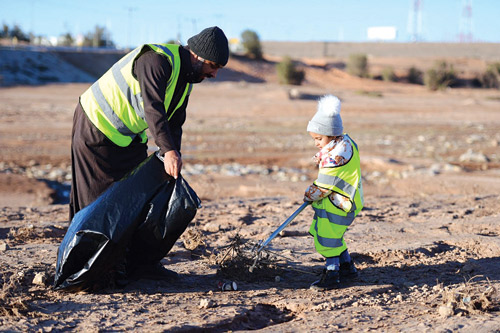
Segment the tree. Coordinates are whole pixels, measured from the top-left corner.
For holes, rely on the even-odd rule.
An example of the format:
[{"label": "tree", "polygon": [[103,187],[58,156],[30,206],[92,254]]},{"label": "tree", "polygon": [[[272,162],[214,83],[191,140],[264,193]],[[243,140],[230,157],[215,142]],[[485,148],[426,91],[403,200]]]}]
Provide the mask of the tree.
[{"label": "tree", "polygon": [[83,46],[90,47],[114,46],[114,44],[110,39],[110,33],[108,32],[107,31],[105,27],[96,26],[94,30],[94,32],[90,32],[85,35],[83,43]]},{"label": "tree", "polygon": [[73,46],[75,43],[75,41],[72,35],[68,32],[68,33],[62,35],[60,40],[60,44],[63,46]]},{"label": "tree", "polygon": [[22,31],[22,30],[18,25],[14,25],[10,32],[10,37],[13,38],[17,38],[18,41],[24,41],[29,42],[30,40],[28,35]]},{"label": "tree", "polygon": [[0,33],[0,38],[8,38],[9,36],[9,27],[5,24],[3,24],[3,27],[1,32]]},{"label": "tree", "polygon": [[255,32],[251,30],[244,30],[241,36],[242,40],[242,44],[247,53],[247,55],[255,59],[262,59],[262,49],[258,34]]}]

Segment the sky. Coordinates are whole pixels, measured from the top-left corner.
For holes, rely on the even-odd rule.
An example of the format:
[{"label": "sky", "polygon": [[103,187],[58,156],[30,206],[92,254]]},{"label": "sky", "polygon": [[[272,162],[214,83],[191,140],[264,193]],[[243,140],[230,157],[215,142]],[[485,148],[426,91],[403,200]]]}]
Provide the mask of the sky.
[{"label": "sky", "polygon": [[134,1],[122,0],[0,0],[0,23],[13,27],[16,23],[25,32],[48,37],[69,33],[74,36],[93,32],[96,26],[104,27],[110,34],[110,39],[119,47],[131,47],[146,43],[178,40],[185,45],[188,38],[205,28],[216,25],[223,29],[228,38],[240,38],[243,31],[248,29],[257,33],[261,41],[317,41],[362,42],[367,41],[367,29],[371,27],[394,27],[397,33],[394,42],[409,42],[416,39],[427,42],[457,42],[461,40],[500,43],[500,0],[322,0],[246,0],[202,0],[155,1],[151,0]]}]

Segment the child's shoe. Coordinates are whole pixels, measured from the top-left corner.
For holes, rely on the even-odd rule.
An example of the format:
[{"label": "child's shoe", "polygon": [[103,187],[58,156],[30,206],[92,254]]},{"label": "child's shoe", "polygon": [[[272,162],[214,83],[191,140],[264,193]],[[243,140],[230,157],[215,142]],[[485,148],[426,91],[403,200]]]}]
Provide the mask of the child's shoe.
[{"label": "child's shoe", "polygon": [[324,269],[320,279],[312,283],[310,287],[311,290],[320,291],[324,291],[339,288],[340,286],[340,278],[339,271],[337,270],[330,270]]},{"label": "child's shoe", "polygon": [[359,274],[355,266],[353,261],[342,263],[340,265],[340,276],[344,279],[352,279],[356,278],[360,275]]}]

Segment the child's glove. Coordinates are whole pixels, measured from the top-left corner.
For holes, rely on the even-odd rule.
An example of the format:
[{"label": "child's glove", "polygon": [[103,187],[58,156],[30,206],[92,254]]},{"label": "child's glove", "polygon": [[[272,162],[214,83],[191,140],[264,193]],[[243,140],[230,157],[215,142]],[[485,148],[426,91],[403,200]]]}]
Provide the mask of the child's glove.
[{"label": "child's glove", "polygon": [[328,196],[333,191],[320,188],[313,184],[306,189],[303,200],[306,201],[317,201],[322,199]]}]

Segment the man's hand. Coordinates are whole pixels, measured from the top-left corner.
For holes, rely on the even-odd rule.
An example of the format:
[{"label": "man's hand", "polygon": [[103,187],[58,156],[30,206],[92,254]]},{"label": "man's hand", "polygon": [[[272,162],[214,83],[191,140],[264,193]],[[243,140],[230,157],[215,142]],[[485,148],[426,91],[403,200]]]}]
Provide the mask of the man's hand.
[{"label": "man's hand", "polygon": [[168,174],[174,178],[177,179],[182,167],[182,159],[179,153],[175,150],[171,150],[171,151],[166,152],[164,156],[164,168],[167,174]]}]

